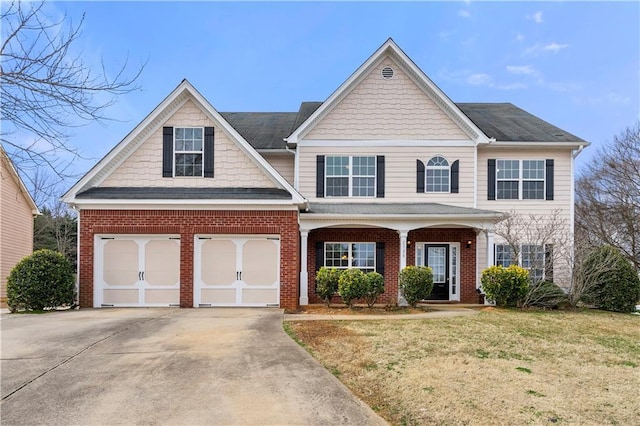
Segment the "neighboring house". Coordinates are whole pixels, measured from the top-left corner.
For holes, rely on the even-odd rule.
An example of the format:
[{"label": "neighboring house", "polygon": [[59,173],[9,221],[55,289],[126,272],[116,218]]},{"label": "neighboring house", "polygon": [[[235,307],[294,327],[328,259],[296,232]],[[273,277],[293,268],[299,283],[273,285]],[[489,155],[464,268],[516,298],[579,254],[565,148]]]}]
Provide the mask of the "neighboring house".
[{"label": "neighboring house", "polygon": [[38,209],[2,145],[0,145],[0,277],[0,306],[6,306],[7,291],[6,293],[7,278],[14,266],[23,258],[33,252],[33,240],[34,216],[40,214]]},{"label": "neighboring house", "polygon": [[[455,104],[389,39],[324,102],[304,102],[296,113],[219,113],[186,79],[123,140],[63,196],[63,200],[79,210],[79,282],[81,306],[277,306],[288,308],[320,301],[315,292],[315,272],[321,265],[379,271],[385,278],[384,304],[398,301],[398,273],[404,266],[416,264],[432,266],[436,283],[431,299],[477,303],[480,271],[494,262],[497,249],[493,225],[503,211],[513,210],[544,215],[557,210],[573,224],[573,157],[588,143],[510,104]],[[501,263],[506,254],[499,251]]]}]

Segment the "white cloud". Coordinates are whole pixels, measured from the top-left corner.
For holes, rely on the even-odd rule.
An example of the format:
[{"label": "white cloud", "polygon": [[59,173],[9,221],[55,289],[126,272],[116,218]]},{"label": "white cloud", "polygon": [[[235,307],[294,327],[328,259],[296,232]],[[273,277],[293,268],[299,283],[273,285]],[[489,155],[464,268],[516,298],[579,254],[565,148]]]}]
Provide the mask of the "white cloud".
[{"label": "white cloud", "polygon": [[461,10],[458,12],[458,16],[464,18],[470,18],[471,16],[470,12],[469,12],[465,10]]},{"label": "white cloud", "polygon": [[509,73],[519,75],[528,75],[535,76],[539,74],[538,72],[533,66],[529,65],[516,66],[514,65],[510,65],[506,67],[506,68]]},{"label": "white cloud", "polygon": [[551,42],[553,43],[547,45],[543,47],[543,50],[548,51],[550,51],[554,53],[558,53],[560,51],[570,46],[567,44],[559,44],[555,42]]},{"label": "white cloud", "polygon": [[469,75],[466,79],[467,83],[472,85],[481,86],[490,86],[493,84],[493,80],[491,76],[487,74],[483,73],[476,73]]},{"label": "white cloud", "polygon": [[543,22],[543,13],[540,11],[536,11],[533,15],[529,15],[528,14],[527,19],[532,20],[536,23],[539,24]]},{"label": "white cloud", "polygon": [[521,42],[524,41],[525,37],[525,36],[519,33],[518,33],[515,38],[515,39],[517,42]]}]

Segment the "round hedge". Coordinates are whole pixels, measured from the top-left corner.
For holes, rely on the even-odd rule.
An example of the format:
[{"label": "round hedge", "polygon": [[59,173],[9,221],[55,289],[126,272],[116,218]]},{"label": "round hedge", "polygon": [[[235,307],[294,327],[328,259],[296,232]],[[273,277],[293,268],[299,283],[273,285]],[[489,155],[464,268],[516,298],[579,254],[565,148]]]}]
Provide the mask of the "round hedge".
[{"label": "round hedge", "polygon": [[35,252],[21,260],[12,270],[7,280],[7,304],[12,312],[23,310],[40,310],[73,304],[75,293],[73,266],[63,254],[49,249],[42,249]]}]

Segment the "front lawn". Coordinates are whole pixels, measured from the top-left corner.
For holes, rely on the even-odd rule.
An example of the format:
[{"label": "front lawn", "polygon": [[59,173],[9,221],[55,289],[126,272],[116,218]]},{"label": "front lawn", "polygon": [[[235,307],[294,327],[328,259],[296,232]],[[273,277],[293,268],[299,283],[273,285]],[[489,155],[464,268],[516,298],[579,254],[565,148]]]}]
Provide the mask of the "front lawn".
[{"label": "front lawn", "polygon": [[599,424],[637,424],[640,417],[640,316],[594,311],[522,311],[487,308],[477,316],[442,319],[378,321],[310,321],[288,322],[287,328],[323,365],[391,424]]}]

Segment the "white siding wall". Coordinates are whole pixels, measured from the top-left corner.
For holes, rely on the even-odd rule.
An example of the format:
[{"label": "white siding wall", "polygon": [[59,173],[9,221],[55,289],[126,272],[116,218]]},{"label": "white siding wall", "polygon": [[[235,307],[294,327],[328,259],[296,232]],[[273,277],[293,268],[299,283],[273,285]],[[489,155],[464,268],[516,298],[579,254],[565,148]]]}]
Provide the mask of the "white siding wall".
[{"label": "white siding wall", "polygon": [[[439,148],[411,147],[404,146],[400,147],[298,147],[300,174],[300,190],[304,196],[312,200],[316,200],[316,155],[371,155],[385,155],[385,198],[377,200],[388,202],[433,202],[468,207],[473,207],[474,147],[443,147]],[[460,160],[459,193],[416,193],[416,160],[420,159],[425,163],[434,155],[444,155],[450,163]],[[324,198],[323,201],[350,202],[355,202],[359,201],[370,202],[371,198],[356,197],[347,199],[343,197],[336,198]]]},{"label": "white siding wall", "polygon": [[193,102],[188,101],[171,117],[162,126],[182,127],[215,126],[214,159],[214,178],[181,177],[175,178],[162,178],[162,127],[152,133],[144,143],[99,186],[106,187],[124,186],[173,187],[275,187],[274,183],[267,177],[225,133],[220,127],[215,125]]}]

